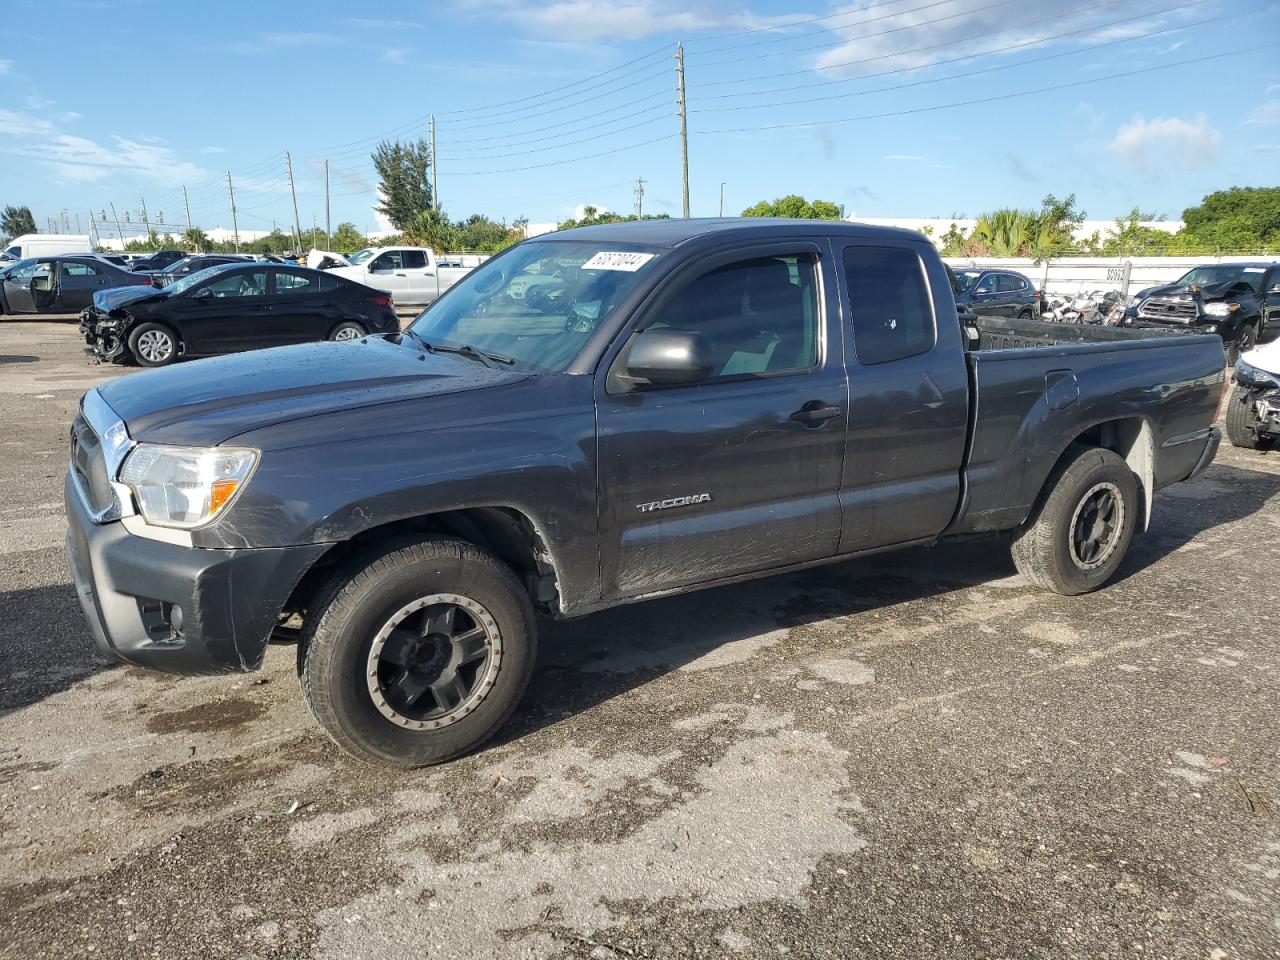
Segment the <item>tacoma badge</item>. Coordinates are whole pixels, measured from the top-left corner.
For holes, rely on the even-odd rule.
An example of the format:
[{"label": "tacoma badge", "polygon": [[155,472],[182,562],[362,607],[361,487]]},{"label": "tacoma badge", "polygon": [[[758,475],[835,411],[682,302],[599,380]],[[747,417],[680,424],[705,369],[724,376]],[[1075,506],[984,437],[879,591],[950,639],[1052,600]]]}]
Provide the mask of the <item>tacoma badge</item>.
[{"label": "tacoma badge", "polygon": [[687,506],[711,501],[711,496],[708,492],[690,495],[670,498],[662,500],[638,504],[637,509],[641,512],[649,512]]}]

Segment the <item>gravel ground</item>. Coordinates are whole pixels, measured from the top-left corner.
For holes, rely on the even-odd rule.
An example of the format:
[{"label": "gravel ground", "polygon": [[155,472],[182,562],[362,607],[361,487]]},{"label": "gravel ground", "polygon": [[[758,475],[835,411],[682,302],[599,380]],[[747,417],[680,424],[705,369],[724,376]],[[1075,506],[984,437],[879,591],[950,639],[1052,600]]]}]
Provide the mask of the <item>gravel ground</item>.
[{"label": "gravel ground", "polygon": [[392,773],[344,759],[316,729],[299,697],[292,648],[272,646],[263,672],[238,678],[176,678],[100,662],[82,623],[63,557],[60,495],[68,424],[82,390],[123,370],[86,366],[68,324],[9,321],[0,334],[0,958],[778,957],[1280,958],[1280,668],[1275,617],[1280,551],[1280,455],[1224,449],[1205,475],[1157,496],[1151,531],[1137,541],[1115,584],[1093,596],[1060,599],[1025,585],[997,544],[954,545],[861,561],[614,611],[569,624],[548,624],[534,684],[505,737],[476,755],[421,773]]}]

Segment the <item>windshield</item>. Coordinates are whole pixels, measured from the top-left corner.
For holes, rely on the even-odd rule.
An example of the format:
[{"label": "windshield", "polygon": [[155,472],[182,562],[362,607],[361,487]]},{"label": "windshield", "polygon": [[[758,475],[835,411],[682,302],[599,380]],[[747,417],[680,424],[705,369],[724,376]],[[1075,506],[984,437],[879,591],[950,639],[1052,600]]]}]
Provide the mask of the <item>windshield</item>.
[{"label": "windshield", "polygon": [[374,255],[376,251],[370,248],[361,250],[347,258],[349,263],[353,265],[358,265],[364,262]]},{"label": "windshield", "polygon": [[226,266],[221,264],[191,273],[168,286],[164,291],[176,294],[182,294],[204,280],[209,278]]},{"label": "windshield", "polygon": [[197,258],[190,257],[176,261],[168,266],[165,272],[172,274],[184,272],[190,268]]},{"label": "windshield", "polygon": [[954,271],[953,275],[955,282],[955,287],[958,292],[967,292],[974,286],[981,275],[981,271]]},{"label": "windshield", "polygon": [[1196,267],[1175,282],[1179,285],[1192,285],[1201,286],[1242,281],[1247,282],[1256,291],[1260,290],[1265,268],[1254,266],[1226,264]]},{"label": "windshield", "polygon": [[603,249],[598,243],[548,241],[522,244],[469,273],[415,320],[409,329],[430,344],[467,345],[511,357],[518,367],[544,372],[561,372],[569,366],[589,337],[629,293],[657,255],[654,251]]}]

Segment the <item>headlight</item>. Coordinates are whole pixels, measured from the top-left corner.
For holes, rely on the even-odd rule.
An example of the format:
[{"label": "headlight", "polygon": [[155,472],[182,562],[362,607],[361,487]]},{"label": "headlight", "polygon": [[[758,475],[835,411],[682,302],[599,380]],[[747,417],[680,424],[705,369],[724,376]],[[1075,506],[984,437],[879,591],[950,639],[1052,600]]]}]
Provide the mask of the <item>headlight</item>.
[{"label": "headlight", "polygon": [[1218,317],[1224,317],[1240,309],[1239,304],[1216,303],[1205,304],[1204,311],[1206,315]]},{"label": "headlight", "polygon": [[1235,367],[1235,377],[1237,382],[1248,386],[1271,387],[1280,388],[1280,378],[1245,362],[1238,358]]},{"label": "headlight", "polygon": [[1201,332],[1208,333],[1212,334],[1217,332],[1218,328],[1216,324],[1209,324],[1201,327],[1200,330]]},{"label": "headlight", "polygon": [[258,451],[246,448],[198,448],[148,444],[137,445],[129,454],[120,469],[119,480],[132,491],[140,513],[148,523],[165,527],[193,528],[210,522],[232,502],[251,474],[257,461]]},{"label": "headlight", "polygon": [[1139,306],[1143,299],[1139,296],[1136,295],[1129,298],[1126,303],[1126,308],[1135,308]]}]

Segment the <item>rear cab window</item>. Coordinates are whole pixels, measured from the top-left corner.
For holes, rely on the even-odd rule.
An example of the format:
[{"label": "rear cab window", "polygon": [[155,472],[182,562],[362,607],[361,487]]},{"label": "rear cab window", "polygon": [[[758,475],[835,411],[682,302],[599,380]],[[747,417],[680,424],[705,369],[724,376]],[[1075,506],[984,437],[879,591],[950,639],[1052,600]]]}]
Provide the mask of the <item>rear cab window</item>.
[{"label": "rear cab window", "polygon": [[870,365],[895,361],[925,353],[933,348],[937,339],[936,322],[924,265],[917,253],[905,247],[849,246],[844,249],[842,264],[850,305],[855,355],[861,364]]}]

